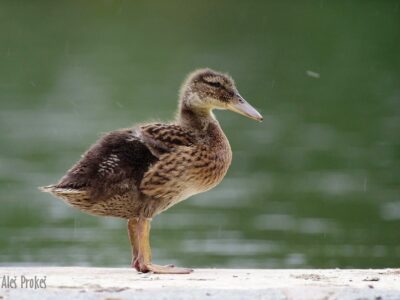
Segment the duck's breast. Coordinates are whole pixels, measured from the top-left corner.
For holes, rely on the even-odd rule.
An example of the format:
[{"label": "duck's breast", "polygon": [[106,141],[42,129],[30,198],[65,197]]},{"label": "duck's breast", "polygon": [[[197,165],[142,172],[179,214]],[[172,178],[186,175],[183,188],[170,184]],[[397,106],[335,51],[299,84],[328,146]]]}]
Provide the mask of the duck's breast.
[{"label": "duck's breast", "polygon": [[223,147],[219,147],[215,149],[206,146],[200,147],[198,154],[195,159],[193,166],[193,168],[190,173],[192,175],[196,185],[199,192],[203,192],[208,190],[214,187],[220,183],[224,177],[231,163],[232,158],[232,154],[228,143]]},{"label": "duck's breast", "polygon": [[206,191],[216,186],[224,177],[231,163],[232,157],[231,149],[229,143],[219,126],[212,128],[212,132],[208,132],[196,140],[192,145],[178,147],[171,152],[168,152],[160,156],[159,162],[149,169],[145,175],[140,187],[142,193],[158,202],[156,214],[188,198],[193,195]]}]

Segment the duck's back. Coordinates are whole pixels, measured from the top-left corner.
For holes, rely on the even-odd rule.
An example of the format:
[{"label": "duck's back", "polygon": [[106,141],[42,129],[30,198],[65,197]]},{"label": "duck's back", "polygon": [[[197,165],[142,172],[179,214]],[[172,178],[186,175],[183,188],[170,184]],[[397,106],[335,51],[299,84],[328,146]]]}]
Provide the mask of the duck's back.
[{"label": "duck's back", "polygon": [[135,215],[138,208],[134,203],[140,204],[141,196],[138,187],[145,173],[154,162],[158,161],[158,158],[152,154],[148,147],[135,135],[135,131],[131,129],[124,129],[111,132],[99,139],[66,174],[57,184],[43,188],[44,191],[50,192],[66,201],[73,206],[92,214],[101,215],[107,215],[127,218]]}]

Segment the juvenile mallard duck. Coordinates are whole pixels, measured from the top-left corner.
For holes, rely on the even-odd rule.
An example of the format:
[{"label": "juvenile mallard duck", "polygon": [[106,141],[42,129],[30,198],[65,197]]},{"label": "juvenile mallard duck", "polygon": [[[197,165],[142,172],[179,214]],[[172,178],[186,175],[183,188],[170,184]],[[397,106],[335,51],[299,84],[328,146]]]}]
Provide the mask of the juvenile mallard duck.
[{"label": "juvenile mallard duck", "polygon": [[154,216],[193,195],[209,190],[221,182],[231,163],[232,154],[229,142],[212,112],[213,109],[226,109],[239,113],[261,122],[262,116],[240,96],[232,78],[227,75],[208,69],[202,69],[191,73],[183,84],[180,93],[179,108],[175,122],[163,124],[157,123],[144,124],[131,128],[113,131],[100,138],[66,174],[57,184],[43,187],[43,191],[52,193],[74,207],[94,215],[119,217],[128,219],[128,231],[132,249],[132,267],[141,272],[181,274],[191,273],[192,269],[156,265],[151,262],[151,252],[149,240],[150,222]]}]

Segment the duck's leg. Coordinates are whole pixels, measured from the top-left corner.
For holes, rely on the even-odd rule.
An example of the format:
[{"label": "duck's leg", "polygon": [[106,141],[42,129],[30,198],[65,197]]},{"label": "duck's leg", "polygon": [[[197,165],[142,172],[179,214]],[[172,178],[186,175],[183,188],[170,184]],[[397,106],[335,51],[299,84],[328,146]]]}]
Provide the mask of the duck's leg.
[{"label": "duck's leg", "polygon": [[170,265],[166,266],[156,265],[151,263],[151,251],[149,239],[150,229],[150,219],[146,218],[136,218],[128,220],[128,227],[129,235],[132,247],[132,253],[133,257],[132,262],[132,267],[136,268],[140,272],[146,273],[147,272],[152,272],[158,274],[188,274],[192,272],[192,269],[184,268],[180,268]]},{"label": "duck's leg", "polygon": [[135,267],[135,263],[138,253],[138,242],[136,238],[135,232],[137,227],[138,222],[138,218],[130,218],[132,219],[128,219],[128,234],[131,245],[132,253],[132,258],[131,265],[133,269]]}]

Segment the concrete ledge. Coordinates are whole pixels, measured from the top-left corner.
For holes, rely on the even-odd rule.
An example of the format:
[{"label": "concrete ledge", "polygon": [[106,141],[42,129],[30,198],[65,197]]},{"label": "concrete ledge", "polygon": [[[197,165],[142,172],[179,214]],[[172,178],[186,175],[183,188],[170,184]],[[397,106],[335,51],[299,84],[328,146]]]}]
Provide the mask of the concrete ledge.
[{"label": "concrete ledge", "polygon": [[139,274],[131,269],[65,267],[0,267],[0,299],[141,299],[155,300],[160,299],[271,299],[369,299],[373,300],[400,299],[400,269],[362,270],[275,270],[247,269],[197,269],[191,275],[169,275]]}]

